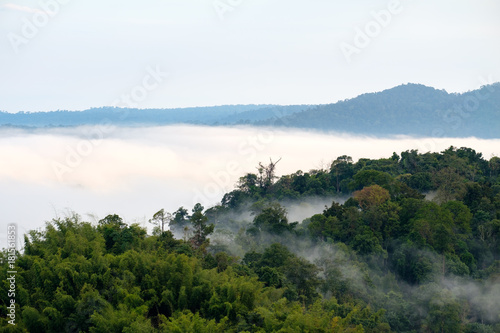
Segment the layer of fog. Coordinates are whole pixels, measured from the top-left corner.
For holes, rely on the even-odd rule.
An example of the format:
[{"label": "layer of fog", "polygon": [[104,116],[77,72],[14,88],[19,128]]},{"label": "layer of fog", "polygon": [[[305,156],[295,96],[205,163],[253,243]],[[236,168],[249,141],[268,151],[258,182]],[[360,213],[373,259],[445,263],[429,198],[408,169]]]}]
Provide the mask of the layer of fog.
[{"label": "layer of fog", "polygon": [[[342,293],[363,299],[377,309],[380,305],[392,314],[402,315],[405,306],[410,306],[413,316],[422,320],[429,316],[428,310],[433,306],[441,307],[458,303],[463,306],[461,316],[466,316],[472,321],[490,324],[500,323],[499,311],[500,307],[500,285],[495,275],[482,281],[468,276],[457,276],[448,272],[443,276],[443,257],[436,253],[416,247],[411,250],[428,258],[432,264],[431,271],[426,280],[417,285],[411,285],[392,273],[381,270],[382,262],[388,259],[382,255],[372,255],[362,256],[349,249],[342,243],[302,237],[286,232],[280,235],[272,234],[261,231],[256,239],[245,231],[253,227],[252,221],[255,217],[250,205],[237,212],[232,211],[217,217],[217,221],[209,220],[216,223],[216,228],[210,238],[210,251],[214,254],[222,250],[241,259],[250,251],[262,253],[273,243],[279,243],[287,247],[290,251],[314,264],[319,268],[318,276],[326,282],[326,286],[318,289],[326,298],[335,297],[330,288],[332,280],[337,287],[342,284]],[[330,206],[332,201],[343,202],[337,198],[326,198],[308,197],[296,202],[279,202],[286,209],[289,222],[296,221],[303,215],[309,217],[323,211],[325,205]],[[298,225],[295,230],[301,230],[304,226]],[[301,211],[301,207],[305,208],[305,212]]]},{"label": "layer of fog", "polygon": [[[499,153],[500,140],[395,137],[383,139],[334,133],[328,134],[295,130],[279,130],[267,128],[233,127],[174,126],[130,128],[100,127],[89,127],[30,130],[0,129],[0,204],[2,216],[0,223],[0,242],[5,245],[7,223],[17,223],[21,232],[43,226],[45,222],[72,210],[89,220],[89,214],[98,219],[112,213],[120,214],[127,223],[136,222],[146,226],[149,218],[161,208],[171,212],[182,206],[190,209],[197,201],[209,207],[220,201],[224,193],[233,189],[240,176],[256,170],[257,163],[282,158],[277,167],[278,175],[313,169],[328,168],[332,160],[341,155],[351,155],[353,159],[390,157],[392,153],[415,149],[422,151],[442,151],[450,146],[469,147],[481,152],[487,158]],[[291,213],[299,221],[311,213],[303,207]]]}]

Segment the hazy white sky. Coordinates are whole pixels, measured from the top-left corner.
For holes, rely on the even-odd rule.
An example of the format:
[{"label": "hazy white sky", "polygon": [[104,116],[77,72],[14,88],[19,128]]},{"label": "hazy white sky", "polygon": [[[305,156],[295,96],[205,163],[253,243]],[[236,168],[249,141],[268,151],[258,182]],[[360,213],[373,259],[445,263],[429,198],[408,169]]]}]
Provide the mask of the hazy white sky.
[{"label": "hazy white sky", "polygon": [[[0,0],[0,109],[8,112],[67,109],[81,109],[115,104],[123,94],[135,93],[134,103],[140,108],[262,103],[291,104],[327,103],[355,96],[364,92],[377,91],[408,82],[425,84],[449,91],[464,91],[474,89],[485,83],[481,78],[498,81],[500,77],[500,2],[496,0],[401,0],[313,1],[277,0],[105,0]],[[156,82],[150,73],[151,69],[169,73]]]}]

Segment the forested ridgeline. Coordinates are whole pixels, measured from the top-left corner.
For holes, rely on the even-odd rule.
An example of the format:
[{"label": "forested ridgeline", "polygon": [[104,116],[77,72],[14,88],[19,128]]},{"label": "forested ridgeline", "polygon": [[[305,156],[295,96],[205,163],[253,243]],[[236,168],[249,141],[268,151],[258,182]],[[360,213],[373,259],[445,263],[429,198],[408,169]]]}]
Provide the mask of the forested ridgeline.
[{"label": "forested ridgeline", "polygon": [[500,126],[500,82],[484,85],[478,89],[462,93],[452,93],[419,84],[405,84],[374,93],[366,93],[353,98],[322,105],[231,105],[169,109],[146,109],[111,107],[102,107],[79,111],[22,112],[14,113],[0,112],[0,129],[23,128],[27,131],[53,128],[98,125],[105,127],[109,125],[134,127],[182,124],[217,126],[250,125],[310,129],[331,132],[381,136],[408,135],[420,137],[457,137],[498,138],[498,130]]},{"label": "forested ridgeline", "polygon": [[[220,204],[205,210],[200,204],[169,213],[162,209],[152,215],[150,222],[156,225],[151,236],[137,224],[128,225],[118,215],[110,215],[95,223],[85,222],[77,214],[48,222],[44,231],[31,231],[25,238],[25,247],[16,260],[16,326],[8,324],[8,265],[1,265],[0,332],[467,332],[500,332],[500,157],[485,158],[471,149],[451,147],[441,153],[421,153],[411,150],[380,160],[361,159],[355,163],[348,155],[339,157],[327,168],[276,177],[277,161],[259,165],[256,172],[242,176],[235,189],[223,197]],[[298,203],[331,197],[332,203],[321,212],[301,221],[294,221],[286,206],[292,203]],[[3,262],[7,262],[7,252],[3,251]]]}]

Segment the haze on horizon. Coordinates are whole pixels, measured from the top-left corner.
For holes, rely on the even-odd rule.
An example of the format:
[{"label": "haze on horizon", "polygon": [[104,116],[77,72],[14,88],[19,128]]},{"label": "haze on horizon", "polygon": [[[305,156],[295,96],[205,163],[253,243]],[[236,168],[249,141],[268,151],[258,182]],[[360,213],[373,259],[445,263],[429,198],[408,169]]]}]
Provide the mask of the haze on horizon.
[{"label": "haze on horizon", "polygon": [[[453,92],[463,92],[499,80],[500,38],[500,3],[494,0],[458,1],[367,0],[354,2],[317,1],[312,4],[299,1],[253,1],[204,0],[191,1],[173,0],[118,1],[4,0],[0,2],[0,110],[11,112],[24,111],[75,110],[126,103],[122,97],[135,91],[138,98],[132,102],[139,108],[163,108],[239,104],[323,104],[354,97],[362,93],[379,91],[406,83],[418,83]],[[371,36],[360,38],[360,31]]]}]

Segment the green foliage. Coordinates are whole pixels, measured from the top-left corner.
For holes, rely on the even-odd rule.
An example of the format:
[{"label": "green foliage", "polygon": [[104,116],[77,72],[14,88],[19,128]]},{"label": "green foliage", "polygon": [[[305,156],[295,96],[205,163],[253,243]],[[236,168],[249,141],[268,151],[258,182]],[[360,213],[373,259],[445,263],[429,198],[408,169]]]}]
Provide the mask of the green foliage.
[{"label": "green foliage", "polygon": [[461,306],[450,294],[445,291],[441,294],[435,295],[430,301],[429,313],[427,317],[425,327],[434,332],[439,332],[452,333],[461,332],[462,330],[460,323],[460,318]]},{"label": "green foliage", "polygon": [[195,249],[208,245],[209,241],[206,237],[213,232],[214,228],[213,224],[207,226],[208,217],[203,214],[204,207],[201,204],[197,203],[193,209],[193,213],[191,217],[190,216],[190,221],[193,227],[193,236],[189,239],[193,245]]},{"label": "green foliage", "polygon": [[[487,161],[471,149],[451,147],[441,153],[419,153],[413,149],[387,159],[354,161],[345,155],[337,158],[328,170],[298,171],[275,180],[274,163],[240,179],[237,189],[225,195],[220,205],[205,210],[200,204],[195,205],[190,216],[183,206],[172,214],[159,210],[150,220],[158,225],[152,236],[136,224],[128,225],[117,215],[108,215],[96,225],[84,222],[76,215],[51,221],[43,231],[31,231],[26,235],[24,253],[18,254],[16,283],[17,327],[8,326],[6,319],[8,299],[6,293],[0,294],[0,332],[343,332],[495,332],[500,326],[498,311],[498,279],[500,275],[500,188],[498,160]],[[288,213],[280,199],[300,198],[311,195],[351,195],[343,205],[336,202],[298,224],[289,222]],[[0,268],[1,290],[9,290],[7,268]],[[248,206],[255,216],[248,222]],[[8,261],[5,250],[1,255],[2,262]],[[160,230],[168,222],[170,230]],[[424,191],[434,191],[425,198]]]},{"label": "green foliage", "polygon": [[172,218],[169,221],[169,227],[172,232],[176,232],[181,233],[183,232],[185,227],[189,225],[189,219],[188,210],[182,207],[179,208],[179,209],[172,214]]},{"label": "green foliage", "polygon": [[105,240],[106,250],[117,254],[122,253],[138,244],[139,240],[144,238],[146,232],[136,224],[129,226],[128,227],[118,215],[107,215],[104,219],[100,220],[98,229],[102,234]]},{"label": "green foliage", "polygon": [[271,234],[280,235],[287,231],[291,231],[295,227],[296,223],[288,223],[287,213],[285,208],[284,208],[278,203],[271,203],[262,209],[262,211],[254,218],[253,223],[258,232],[263,231],[267,232]]},{"label": "green foliage", "polygon": [[331,216],[327,217],[323,214],[316,214],[311,217],[309,223],[307,227],[312,236],[319,239],[324,240],[329,237],[333,238],[337,238],[336,231],[339,229],[335,227],[339,224],[339,219],[335,216]]},{"label": "green foliage", "polygon": [[285,246],[275,243],[265,249],[263,254],[252,252],[247,253],[243,259],[243,262],[253,269],[259,277],[260,281],[264,282],[267,286],[271,286],[285,289],[285,294],[289,300],[300,300],[309,304],[319,296],[316,290],[320,283],[320,281],[317,276],[318,272],[318,267],[302,258],[298,257],[289,251]]},{"label": "green foliage", "polygon": [[353,178],[353,182],[349,185],[351,190],[359,190],[372,185],[377,185],[385,188],[389,188],[393,180],[393,178],[388,173],[375,170],[362,170],[355,174]]}]

